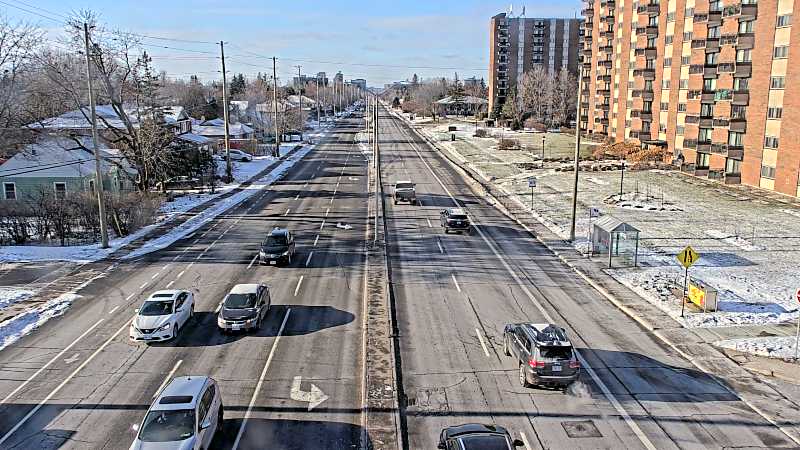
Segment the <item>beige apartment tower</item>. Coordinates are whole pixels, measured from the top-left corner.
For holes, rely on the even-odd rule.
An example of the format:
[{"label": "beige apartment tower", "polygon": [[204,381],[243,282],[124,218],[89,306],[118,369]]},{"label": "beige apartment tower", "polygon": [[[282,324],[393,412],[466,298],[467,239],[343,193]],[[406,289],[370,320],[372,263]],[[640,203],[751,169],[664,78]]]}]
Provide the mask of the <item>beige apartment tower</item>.
[{"label": "beige apartment tower", "polygon": [[579,35],[581,19],[558,19],[514,17],[503,13],[490,18],[490,43],[489,92],[489,113],[502,106],[510,92],[517,84],[522,74],[537,66],[542,66],[549,71],[556,72],[566,68],[576,75],[579,62]]},{"label": "beige apartment tower", "polygon": [[800,62],[800,28],[791,24],[795,0],[588,0],[584,8],[582,78],[584,93],[581,100],[581,126],[590,132],[604,134],[617,141],[625,140],[667,148],[671,157],[682,166],[684,171],[730,184],[746,184],[800,197],[800,88]]}]

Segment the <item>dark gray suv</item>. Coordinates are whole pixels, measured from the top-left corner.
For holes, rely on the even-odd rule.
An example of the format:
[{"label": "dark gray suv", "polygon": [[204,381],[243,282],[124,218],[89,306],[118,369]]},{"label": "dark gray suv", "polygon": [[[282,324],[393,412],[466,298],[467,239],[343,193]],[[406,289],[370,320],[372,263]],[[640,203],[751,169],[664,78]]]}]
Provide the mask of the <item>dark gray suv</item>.
[{"label": "dark gray suv", "polygon": [[469,234],[471,230],[471,227],[469,219],[465,211],[460,208],[447,208],[449,209],[442,210],[440,214],[440,219],[441,225],[444,229],[445,233],[449,233],[450,231],[465,232]]},{"label": "dark gray suv", "polygon": [[437,448],[444,450],[511,450],[516,447],[523,446],[523,441],[512,438],[508,431],[503,427],[495,425],[489,425],[472,423],[449,427],[442,430]]},{"label": "dark gray suv", "polygon": [[579,376],[580,366],[576,353],[563,328],[553,324],[543,324],[520,323],[506,325],[504,332],[504,354],[516,357],[519,365],[519,382],[524,388],[533,385],[551,385],[565,387],[575,381]]}]

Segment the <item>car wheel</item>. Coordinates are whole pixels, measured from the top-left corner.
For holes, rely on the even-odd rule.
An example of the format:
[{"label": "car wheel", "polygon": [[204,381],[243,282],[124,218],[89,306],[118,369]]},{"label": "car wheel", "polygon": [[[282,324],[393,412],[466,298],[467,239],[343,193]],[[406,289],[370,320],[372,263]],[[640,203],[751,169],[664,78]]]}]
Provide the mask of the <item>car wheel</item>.
[{"label": "car wheel", "polygon": [[521,386],[526,388],[530,386],[530,384],[527,379],[524,366],[525,365],[521,364],[519,366],[519,381]]},{"label": "car wheel", "polygon": [[220,405],[217,416],[217,424],[215,430],[215,434],[219,433],[221,431],[222,425],[224,418],[224,408],[222,404],[220,404]]},{"label": "car wheel", "polygon": [[504,340],[503,353],[507,356],[511,356],[510,349],[509,351],[509,346],[508,337],[505,337]]},{"label": "car wheel", "polygon": [[194,318],[195,308],[194,304],[193,303],[190,309],[190,313],[189,317],[187,321],[188,323],[188,320],[192,320]]}]

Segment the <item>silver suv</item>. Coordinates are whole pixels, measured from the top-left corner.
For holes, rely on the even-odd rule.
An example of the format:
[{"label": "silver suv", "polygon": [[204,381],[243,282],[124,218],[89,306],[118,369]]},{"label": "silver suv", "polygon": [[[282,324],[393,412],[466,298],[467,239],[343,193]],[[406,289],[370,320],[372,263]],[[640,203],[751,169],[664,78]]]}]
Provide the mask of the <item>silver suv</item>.
[{"label": "silver suv", "polygon": [[415,188],[415,184],[410,181],[396,181],[394,188],[394,204],[396,205],[400,202],[407,202],[412,205],[417,205],[417,201]]},{"label": "silver suv", "polygon": [[129,450],[168,449],[208,449],[216,433],[221,430],[224,415],[221,395],[217,381],[207,376],[186,376],[175,378],[163,389],[156,396],[141,424],[137,427],[138,433]]}]

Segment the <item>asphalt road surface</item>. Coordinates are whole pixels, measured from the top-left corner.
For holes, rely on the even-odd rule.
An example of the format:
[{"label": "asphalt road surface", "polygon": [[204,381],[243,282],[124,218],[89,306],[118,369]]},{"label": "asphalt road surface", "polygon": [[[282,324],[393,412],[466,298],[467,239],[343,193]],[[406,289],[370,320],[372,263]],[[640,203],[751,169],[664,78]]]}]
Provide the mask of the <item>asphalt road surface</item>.
[{"label": "asphalt road surface", "polygon": [[[582,449],[769,448],[794,446],[792,441],[738,399],[713,378],[695,369],[689,362],[669,350],[593,290],[512,221],[471,190],[463,178],[436,151],[412,134],[405,123],[383,112],[381,119],[382,176],[387,193],[395,180],[413,180],[421,206],[387,204],[393,287],[397,309],[408,447],[412,449],[434,448],[441,428],[468,422],[503,424],[529,448]],[[579,381],[567,390],[520,387],[515,360],[502,354],[503,326],[509,322],[555,322],[566,327],[584,362]],[[457,205],[465,207],[477,229],[471,235],[445,234],[439,225],[439,210]]]},{"label": "asphalt road surface", "polygon": [[[223,431],[215,441],[215,448],[328,449],[356,449],[361,442],[362,328],[364,296],[367,173],[365,159],[352,140],[362,121],[354,119],[341,121],[286,177],[173,245],[134,261],[125,261],[109,275],[87,287],[65,315],[50,322],[0,353],[0,448],[41,449],[128,449],[135,435],[132,426],[139,423],[159,387],[173,375],[210,375],[220,383],[225,410]],[[131,343],[127,331],[135,310],[152,291],[166,288],[193,290],[196,301],[196,315],[173,342],[150,345]],[[216,328],[216,311],[223,297],[235,283],[266,282],[271,288],[273,305],[261,330],[250,334],[224,336]],[[284,226],[296,233],[298,252],[290,267],[252,266],[260,242],[273,226]],[[316,393],[314,404],[291,398],[296,377],[300,377],[297,392]]]}]

